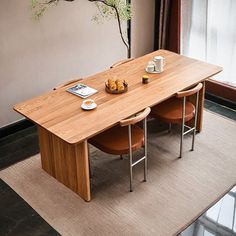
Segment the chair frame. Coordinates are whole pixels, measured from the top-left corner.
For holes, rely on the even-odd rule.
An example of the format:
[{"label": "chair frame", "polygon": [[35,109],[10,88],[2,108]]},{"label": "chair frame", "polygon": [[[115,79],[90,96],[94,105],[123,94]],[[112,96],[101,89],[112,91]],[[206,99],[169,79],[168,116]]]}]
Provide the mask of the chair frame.
[{"label": "chair frame", "polygon": [[56,90],[62,88],[75,82],[77,82],[83,80],[83,78],[75,78],[77,79],[72,79],[61,84],[60,84],[53,88],[53,90]]},{"label": "chair frame", "polygon": [[[144,180],[146,183],[147,179],[147,120],[146,116],[143,120],[144,138],[144,156],[135,162],[133,163],[132,143],[132,127],[131,129],[132,124],[136,123],[139,121],[135,121],[134,123],[130,124],[128,124],[128,128],[129,146],[129,158],[130,176],[130,189],[131,193],[133,190],[132,186],[133,174],[133,167],[139,163],[144,160]],[[115,68],[121,65],[131,61],[135,59],[133,58],[128,58],[130,59],[125,59],[117,62],[112,65],[111,65],[110,69]],[[137,116],[136,117],[121,121],[122,125],[120,126],[125,126],[124,123],[128,121],[132,122],[131,120],[134,119],[136,120]],[[121,159],[123,159],[122,155],[121,154]],[[150,110],[147,115],[149,114],[151,110]],[[145,112],[148,108],[146,108]]]},{"label": "chair frame", "polygon": [[[178,92],[176,95],[177,98],[181,98],[183,99],[182,108],[182,114],[181,133],[180,150],[180,154],[179,158],[183,157],[182,156],[183,150],[183,139],[185,135],[191,132],[192,132],[192,146],[191,151],[195,151],[194,150],[195,141],[196,129],[198,114],[199,95],[199,92],[202,88],[203,87],[202,83],[199,83],[198,85],[191,89],[184,91]],[[186,98],[195,94],[196,94],[195,107],[194,122],[194,126],[192,127],[185,125],[185,116],[186,102]],[[171,124],[169,127],[169,131],[171,126]],[[185,128],[187,128],[187,131],[185,131]]]},{"label": "chair frame", "polygon": [[126,59],[119,61],[115,63],[110,66],[110,69],[115,68],[121,65],[131,61],[135,59],[133,58],[129,58],[127,59]]},{"label": "chair frame", "polygon": [[[129,150],[129,160],[130,180],[130,192],[134,191],[133,190],[133,184],[132,186],[133,178],[133,167],[138,164],[142,161],[144,161],[144,182],[148,181],[147,180],[147,117],[148,115],[151,111],[152,110],[148,107],[141,113],[134,117],[130,118],[120,121],[120,125],[123,126],[128,126],[128,130]],[[137,160],[138,161],[133,162],[132,142],[132,125],[135,124],[143,119],[144,138],[144,156]]]}]

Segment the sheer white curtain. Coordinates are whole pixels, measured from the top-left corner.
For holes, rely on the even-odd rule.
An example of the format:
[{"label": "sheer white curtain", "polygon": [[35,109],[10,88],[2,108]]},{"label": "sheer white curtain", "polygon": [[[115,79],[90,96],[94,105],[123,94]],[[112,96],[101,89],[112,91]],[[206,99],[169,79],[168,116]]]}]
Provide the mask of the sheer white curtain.
[{"label": "sheer white curtain", "polygon": [[207,62],[222,66],[224,71],[213,78],[217,80],[231,85],[236,86],[236,0],[182,0],[182,28],[181,33],[182,37],[181,44],[181,50],[182,54],[198,59],[207,61]]}]

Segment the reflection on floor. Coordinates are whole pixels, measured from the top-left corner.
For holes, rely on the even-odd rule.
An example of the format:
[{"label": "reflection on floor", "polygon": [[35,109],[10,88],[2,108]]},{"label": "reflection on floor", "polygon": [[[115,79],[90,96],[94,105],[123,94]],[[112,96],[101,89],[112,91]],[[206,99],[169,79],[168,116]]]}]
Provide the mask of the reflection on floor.
[{"label": "reflection on floor", "polygon": [[236,185],[222,198],[213,206],[208,210],[201,216],[192,224],[179,235],[182,236],[235,236],[236,234]]}]

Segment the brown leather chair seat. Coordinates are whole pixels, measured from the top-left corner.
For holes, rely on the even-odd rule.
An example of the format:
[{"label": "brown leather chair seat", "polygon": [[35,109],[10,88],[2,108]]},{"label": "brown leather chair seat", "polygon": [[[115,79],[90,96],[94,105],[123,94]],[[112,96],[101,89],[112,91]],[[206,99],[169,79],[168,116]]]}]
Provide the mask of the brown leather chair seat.
[{"label": "brown leather chair seat", "polygon": [[[118,126],[116,126],[112,128],[97,135],[89,140],[89,144],[90,143],[101,150],[107,153],[117,155],[128,154],[129,152],[128,130],[127,126],[122,127]],[[137,126],[133,125],[132,128],[132,151],[134,151],[142,147],[143,146],[144,138],[144,134],[143,129],[142,129]]]},{"label": "brown leather chair seat", "polygon": [[[164,122],[169,123],[181,123],[182,121],[182,99],[180,99],[175,97],[153,107],[151,111],[151,116],[152,116]],[[185,122],[189,121],[190,120],[194,117],[195,111],[195,106],[190,102],[186,101],[185,116]]]},{"label": "brown leather chair seat", "polygon": [[[175,96],[164,102],[153,107],[152,106],[151,115],[154,117],[164,122],[169,123],[169,130],[170,132],[172,122],[173,123],[181,123],[182,127],[181,127],[180,156],[180,159],[182,156],[183,136],[189,133],[192,132],[193,137],[192,140],[192,151],[194,150],[194,146],[196,130],[197,118],[198,110],[199,96],[199,92],[202,88],[204,84],[200,83],[199,84],[192,88],[188,90],[182,91],[177,92]],[[196,94],[195,98],[196,98],[195,102],[196,106],[187,100],[187,96],[188,97],[193,95]],[[187,125],[185,125],[185,122],[190,121],[193,117],[194,119],[194,123],[193,127],[191,127]],[[186,127],[188,130],[185,132]]]},{"label": "brown leather chair seat", "polygon": [[[104,152],[111,154],[118,155],[129,154],[129,160],[130,182],[130,191],[133,191],[132,185],[133,173],[133,167],[140,163],[140,162],[144,162],[144,180],[146,183],[147,177],[147,155],[148,157],[147,150],[147,124],[146,119],[151,110],[148,106],[146,109],[139,113],[134,116],[121,120],[118,125],[107,130],[102,133],[95,136],[88,140],[88,142]],[[134,151],[144,146],[144,156],[134,162],[133,161],[133,151]],[[136,125],[139,121],[143,121],[143,129]]]}]

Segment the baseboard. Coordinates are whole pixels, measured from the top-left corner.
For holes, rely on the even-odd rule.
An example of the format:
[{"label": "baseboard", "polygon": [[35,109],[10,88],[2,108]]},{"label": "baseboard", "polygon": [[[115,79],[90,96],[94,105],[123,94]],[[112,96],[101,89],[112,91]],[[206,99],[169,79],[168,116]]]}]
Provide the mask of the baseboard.
[{"label": "baseboard", "polygon": [[206,92],[205,97],[207,99],[216,103],[232,109],[235,110],[236,110],[236,103],[231,101],[218,96],[212,94],[208,92]]},{"label": "baseboard", "polygon": [[34,126],[34,125],[35,124],[30,121],[26,119],[22,119],[22,120],[16,122],[9,125],[5,126],[1,128],[0,129],[0,138],[2,138],[15,133],[21,130],[25,129],[29,127]]},{"label": "baseboard", "polygon": [[236,87],[219,81],[217,81],[213,79],[210,78],[206,80],[206,92],[207,92],[218,97],[225,99],[234,103],[236,103]]}]

